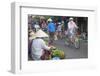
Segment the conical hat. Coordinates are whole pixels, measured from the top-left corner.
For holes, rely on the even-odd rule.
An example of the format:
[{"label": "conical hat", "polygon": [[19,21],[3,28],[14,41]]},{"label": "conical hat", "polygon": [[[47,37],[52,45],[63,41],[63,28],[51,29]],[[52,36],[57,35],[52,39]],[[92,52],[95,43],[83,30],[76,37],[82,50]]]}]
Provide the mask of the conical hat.
[{"label": "conical hat", "polygon": [[40,16],[40,19],[45,19],[45,17],[44,16]]},{"label": "conical hat", "polygon": [[29,40],[32,40],[36,38],[35,36],[31,36],[30,38],[29,36]]},{"label": "conical hat", "polygon": [[34,32],[32,32],[28,35],[30,35],[29,40],[35,39],[36,37]]},{"label": "conical hat", "polygon": [[29,33],[33,31],[31,28],[30,30],[28,30]]},{"label": "conical hat", "polygon": [[40,30],[36,32],[35,36],[38,37],[49,37],[47,34],[40,29]]},{"label": "conical hat", "polygon": [[29,34],[31,36],[35,34],[32,30]]}]

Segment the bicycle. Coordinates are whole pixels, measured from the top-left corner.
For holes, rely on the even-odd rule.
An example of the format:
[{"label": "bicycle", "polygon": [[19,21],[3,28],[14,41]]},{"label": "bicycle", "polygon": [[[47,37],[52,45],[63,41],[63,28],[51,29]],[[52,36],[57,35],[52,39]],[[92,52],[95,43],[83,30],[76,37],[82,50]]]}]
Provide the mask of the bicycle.
[{"label": "bicycle", "polygon": [[[77,49],[80,48],[80,41],[79,37],[77,33],[77,30],[76,33],[75,31],[73,35],[67,35],[67,38],[65,40],[65,44],[68,46],[75,45],[73,46]],[[72,36],[72,40],[71,37],[70,36]]]}]

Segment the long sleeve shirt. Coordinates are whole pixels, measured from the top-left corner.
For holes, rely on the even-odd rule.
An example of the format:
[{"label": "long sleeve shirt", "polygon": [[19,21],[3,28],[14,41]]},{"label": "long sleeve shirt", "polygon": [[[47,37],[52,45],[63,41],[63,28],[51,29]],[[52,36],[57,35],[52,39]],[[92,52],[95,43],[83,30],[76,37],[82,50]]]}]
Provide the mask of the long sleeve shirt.
[{"label": "long sleeve shirt", "polygon": [[46,50],[50,50],[50,46],[49,48],[45,43],[44,40],[40,39],[35,39],[34,41],[33,39],[32,46],[32,50],[31,55],[35,57],[35,59],[39,59],[43,54],[43,50],[45,49]]},{"label": "long sleeve shirt", "polygon": [[68,22],[68,29],[78,28],[78,27],[75,23],[74,21],[70,21],[72,22]]}]

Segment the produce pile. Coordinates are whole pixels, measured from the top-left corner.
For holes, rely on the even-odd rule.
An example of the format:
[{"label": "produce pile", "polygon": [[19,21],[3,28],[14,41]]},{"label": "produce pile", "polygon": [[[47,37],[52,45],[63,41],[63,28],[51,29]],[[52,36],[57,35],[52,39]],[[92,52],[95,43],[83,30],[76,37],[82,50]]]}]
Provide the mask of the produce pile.
[{"label": "produce pile", "polygon": [[[65,54],[63,50],[55,47],[56,46],[51,46],[54,48],[51,50],[52,52],[48,59],[51,60],[57,60],[64,59],[65,58]],[[48,45],[48,41],[46,40],[44,40],[46,44],[47,45]]]},{"label": "produce pile", "polygon": [[65,57],[64,51],[63,50],[55,49],[56,50],[52,50],[52,56],[53,58],[58,57],[60,58],[58,59],[64,59]]}]

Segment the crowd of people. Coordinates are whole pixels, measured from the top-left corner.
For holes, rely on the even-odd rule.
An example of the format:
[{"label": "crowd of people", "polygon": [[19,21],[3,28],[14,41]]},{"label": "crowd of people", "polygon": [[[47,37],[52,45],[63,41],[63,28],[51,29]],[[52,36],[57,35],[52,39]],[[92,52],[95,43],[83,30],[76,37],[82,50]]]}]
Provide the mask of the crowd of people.
[{"label": "crowd of people", "polygon": [[[74,21],[74,20],[73,18],[69,18],[68,21],[67,25],[67,29],[64,28],[64,21],[62,20],[63,21],[59,21],[53,22],[55,21],[51,18],[46,19],[48,20],[43,19],[39,21],[35,21],[34,23],[34,19],[32,23],[32,21],[32,17],[29,17],[28,26],[28,41],[29,39],[28,44],[29,42],[28,46],[29,54],[33,60],[44,60],[45,58],[44,54],[46,53],[43,51],[47,50],[49,51],[54,47],[48,45],[53,45],[53,41],[56,40],[64,38],[62,37],[68,35],[73,43],[73,36],[75,33],[75,29],[78,29],[78,27]],[[49,38],[49,43],[50,44],[46,45],[44,40],[43,39],[43,38],[47,37]]]}]

